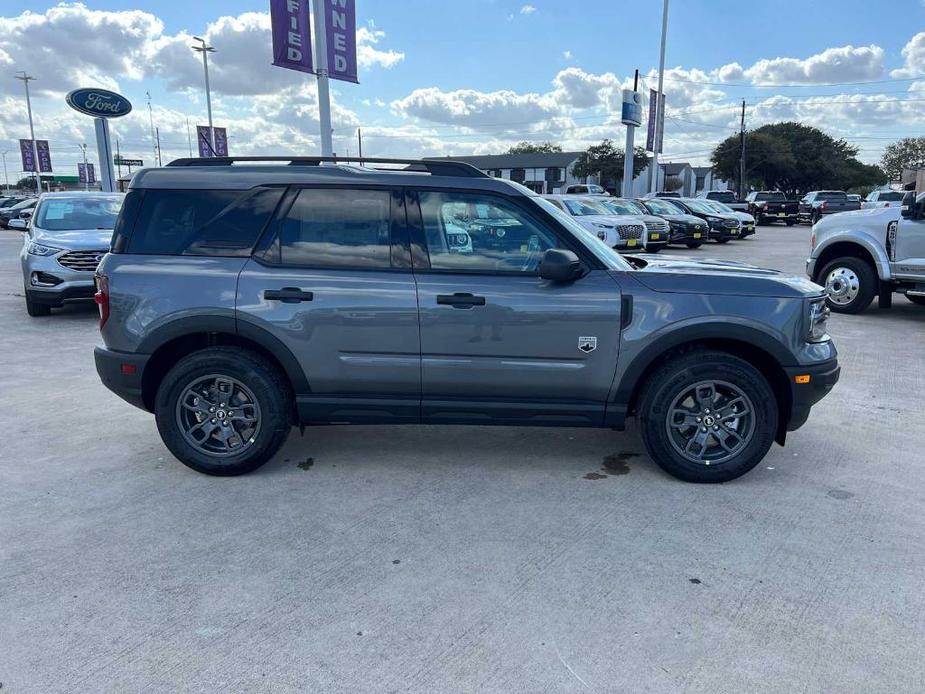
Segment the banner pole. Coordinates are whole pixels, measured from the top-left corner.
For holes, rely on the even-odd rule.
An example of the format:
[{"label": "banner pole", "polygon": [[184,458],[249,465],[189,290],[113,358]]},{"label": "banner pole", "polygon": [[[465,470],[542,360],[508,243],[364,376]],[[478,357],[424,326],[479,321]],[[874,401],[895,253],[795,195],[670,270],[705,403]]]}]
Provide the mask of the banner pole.
[{"label": "banner pole", "polygon": [[330,157],[333,153],[328,67],[326,33],[326,20],[324,6],[324,0],[313,0],[312,4],[314,21],[313,26],[315,54],[315,62],[319,108],[320,131],[322,156]]}]

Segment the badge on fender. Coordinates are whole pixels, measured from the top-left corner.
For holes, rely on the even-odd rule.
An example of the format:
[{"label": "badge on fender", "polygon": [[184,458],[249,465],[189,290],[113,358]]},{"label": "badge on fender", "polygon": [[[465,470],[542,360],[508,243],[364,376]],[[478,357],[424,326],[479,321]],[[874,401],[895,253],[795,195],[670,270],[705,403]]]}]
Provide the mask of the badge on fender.
[{"label": "badge on fender", "polygon": [[597,348],[597,337],[593,336],[580,336],[578,339],[578,347],[582,352],[589,353],[593,351]]}]

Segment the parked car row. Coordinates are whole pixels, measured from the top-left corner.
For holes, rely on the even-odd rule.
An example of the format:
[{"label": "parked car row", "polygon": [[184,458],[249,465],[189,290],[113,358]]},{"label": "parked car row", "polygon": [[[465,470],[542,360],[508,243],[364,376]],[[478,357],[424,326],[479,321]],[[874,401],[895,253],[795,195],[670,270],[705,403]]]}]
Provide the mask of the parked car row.
[{"label": "parked car row", "polygon": [[37,196],[30,195],[26,196],[14,196],[0,197],[0,228],[6,229],[10,229],[9,222],[13,219],[26,219],[30,216],[38,200]]}]

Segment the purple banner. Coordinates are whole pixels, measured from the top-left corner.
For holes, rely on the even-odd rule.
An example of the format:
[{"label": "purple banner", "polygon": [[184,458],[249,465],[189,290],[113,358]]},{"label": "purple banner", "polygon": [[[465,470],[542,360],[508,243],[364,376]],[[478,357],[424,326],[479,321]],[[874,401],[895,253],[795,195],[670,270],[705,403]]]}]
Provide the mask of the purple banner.
[{"label": "purple banner", "polygon": [[88,162],[85,166],[82,162],[77,164],[79,182],[83,184],[92,184],[96,183],[95,175],[94,164]]},{"label": "purple banner", "polygon": [[647,128],[646,151],[654,152],[656,128],[657,94],[656,90],[650,89],[649,99]]},{"label": "purple banner", "polygon": [[225,157],[229,156],[227,135],[227,128],[213,127],[214,139],[215,155],[219,157]]},{"label": "purple banner", "polygon": [[664,129],[665,107],[666,96],[663,92],[660,97],[659,118],[656,128],[656,134],[655,143],[659,154],[663,153],[663,133]]},{"label": "purple banner", "polygon": [[196,126],[199,157],[204,158],[209,158],[214,156],[209,137],[209,130],[208,126],[198,125]]},{"label": "purple banner", "polygon": [[36,147],[40,173],[45,173],[52,172],[52,166],[48,141],[44,140],[36,140]]},{"label": "purple banner", "polygon": [[19,139],[23,167],[22,170],[26,172],[35,172],[36,170],[34,151],[32,145],[32,141],[27,139]]},{"label": "purple banner", "polygon": [[330,79],[333,79],[358,83],[357,72],[355,10],[355,0],[324,0],[328,71]]},{"label": "purple banner", "polygon": [[270,0],[273,54],[273,65],[303,72],[313,73],[311,37],[309,19],[309,0]]}]

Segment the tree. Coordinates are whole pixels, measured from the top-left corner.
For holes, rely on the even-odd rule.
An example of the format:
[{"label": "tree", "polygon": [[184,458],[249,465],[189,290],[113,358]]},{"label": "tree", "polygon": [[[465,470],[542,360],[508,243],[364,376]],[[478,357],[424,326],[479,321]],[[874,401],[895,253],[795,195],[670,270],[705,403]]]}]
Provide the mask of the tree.
[{"label": "tree", "polygon": [[512,154],[547,153],[558,153],[562,152],[561,146],[550,142],[534,143],[523,141],[516,144],[509,149],[507,153]]},{"label": "tree", "polygon": [[669,176],[665,178],[663,186],[664,191],[668,192],[672,192],[678,190],[683,187],[683,182],[680,177],[676,176]]},{"label": "tree", "polygon": [[904,138],[888,145],[885,149],[880,161],[880,165],[890,181],[896,181],[900,180],[903,168],[913,168],[919,166],[925,166],[925,137],[918,137],[914,138]]},{"label": "tree", "polygon": [[[884,173],[877,167],[866,165],[856,159],[857,149],[843,140],[835,139],[818,129],[795,122],[783,122],[762,126],[746,134],[745,183],[767,189],[779,189],[792,194],[799,194],[810,190],[827,188],[844,189],[852,186],[875,185],[885,181]],[[738,135],[734,135],[721,142],[713,151],[711,158],[715,173],[726,180],[737,181],[739,174],[740,143]]]},{"label": "tree", "polygon": [[[601,178],[601,185],[605,187],[611,186],[616,187],[618,183],[622,183],[625,156],[623,148],[617,148],[611,139],[605,139],[600,144],[589,147],[587,151],[581,154],[572,168],[572,175],[579,178],[585,178],[599,174]],[[633,163],[633,176],[634,178],[648,165],[648,156],[643,148],[637,146],[634,150]]]}]

